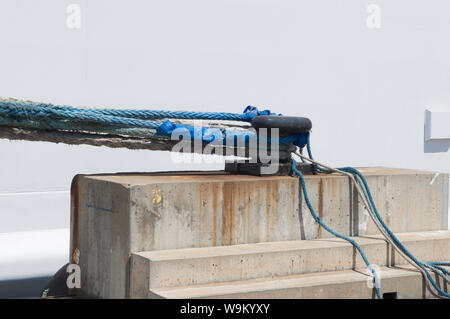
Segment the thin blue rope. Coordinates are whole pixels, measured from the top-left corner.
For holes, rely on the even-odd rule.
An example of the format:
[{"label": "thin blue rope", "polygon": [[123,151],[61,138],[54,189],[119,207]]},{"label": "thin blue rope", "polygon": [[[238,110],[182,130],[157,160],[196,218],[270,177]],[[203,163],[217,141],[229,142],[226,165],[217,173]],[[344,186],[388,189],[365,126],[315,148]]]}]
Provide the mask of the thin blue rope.
[{"label": "thin blue rope", "polygon": [[449,266],[450,268],[450,262],[428,262],[429,264],[438,265],[445,266]]},{"label": "thin blue rope", "polygon": [[[428,267],[433,270],[434,267],[445,273],[449,274],[449,271],[441,267],[435,267],[438,266],[450,266],[450,263],[446,262],[433,262],[423,263],[416,259],[406,248],[391,231],[385,223],[379,214],[374,202],[370,189],[366,180],[364,176],[356,169],[352,167],[337,168],[339,170],[350,173],[359,177],[362,182],[363,191],[367,194],[367,198],[372,209],[377,219],[388,234],[389,236],[403,252],[417,264],[424,272],[427,278],[435,289],[437,290],[439,294],[446,297],[450,297],[450,294],[449,294],[441,289],[425,268]],[[307,135],[307,148],[309,157],[313,159],[311,148],[310,137],[310,132]],[[319,167],[319,170],[325,173],[330,173],[330,170]],[[444,274],[444,280],[448,281]]]},{"label": "thin blue rope", "polygon": [[[444,274],[450,274],[449,270],[448,272],[445,268],[435,265],[428,263],[423,263],[423,266],[429,268],[433,271],[442,276],[445,281],[450,284],[450,279]],[[361,179],[358,175],[353,175],[361,187],[366,198],[368,198],[368,189],[366,189]],[[369,205],[372,210],[375,210],[376,208],[374,204],[374,203],[369,201]]]},{"label": "thin blue rope", "polygon": [[416,259],[406,248],[390,230],[381,217],[378,212],[376,208],[369,188],[367,182],[365,178],[359,171],[354,168],[350,167],[346,167],[338,169],[340,170],[351,173],[358,176],[362,180],[364,188],[366,189],[368,196],[369,202],[373,208],[373,211],[378,220],[390,237],[404,253],[416,263],[425,273],[428,279],[432,285],[438,292],[440,294],[447,297],[450,297],[450,294],[442,290],[434,280],[429,273],[425,268],[423,263]]},{"label": "thin blue rope", "polygon": [[304,177],[302,173],[297,169],[295,160],[293,160],[292,169],[295,174],[298,175],[302,186],[302,189],[307,206],[314,220],[322,227],[327,231],[333,235],[337,237],[345,240],[352,244],[358,251],[363,259],[365,263],[374,275],[375,283],[375,288],[376,294],[378,298],[383,299],[379,289],[379,279],[377,274],[375,270],[372,266],[367,257],[358,243],[352,239],[344,235],[340,234],[333,230],[325,224],[315,212],[310,201],[308,193],[306,189],[306,185]]}]

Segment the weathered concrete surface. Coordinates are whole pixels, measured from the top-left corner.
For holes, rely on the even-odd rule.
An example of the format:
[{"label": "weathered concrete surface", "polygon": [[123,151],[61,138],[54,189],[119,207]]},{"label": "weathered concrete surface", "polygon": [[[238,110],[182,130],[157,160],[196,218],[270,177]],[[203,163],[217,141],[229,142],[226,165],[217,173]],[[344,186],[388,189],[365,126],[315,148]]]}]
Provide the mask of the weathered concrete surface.
[{"label": "weathered concrete surface", "polygon": [[[332,237],[314,223],[304,203],[297,177],[259,177],[240,175],[227,175],[222,172],[194,173],[171,173],[153,174],[128,174],[77,176],[72,185],[71,246],[72,261],[81,265],[82,289],[76,293],[109,298],[129,297],[129,258],[131,253],[143,251],[230,245],[264,242],[323,238]],[[448,175],[440,174],[435,179],[435,173],[381,168],[361,169],[366,175],[381,214],[394,232],[403,232],[447,229],[448,188]],[[335,230],[348,235],[365,235],[377,232],[365,214],[347,178],[333,175],[306,176],[308,190],[319,215]]]},{"label": "weathered concrete surface", "polygon": [[[448,174],[442,174],[412,170],[377,167],[370,168],[359,168],[360,172],[366,177],[377,208],[380,215],[393,232],[410,232],[448,229]],[[306,180],[307,188],[313,207],[324,222],[340,233],[358,236],[377,234],[378,230],[365,209],[354,188],[350,187],[348,178],[334,175],[327,177],[319,175],[316,176],[308,176]],[[301,215],[302,239],[329,238],[333,236],[325,231],[314,222],[303,199],[301,201]]]},{"label": "weathered concrete surface", "polygon": [[[361,257],[351,244],[343,240],[337,239],[325,239],[261,243],[227,246],[165,250],[133,253],[131,261],[131,282],[130,297],[137,298],[146,298],[147,292],[154,289],[172,287],[246,280],[303,274],[317,272],[325,272],[367,268]],[[399,239],[420,261],[441,261],[450,260],[450,231],[432,231],[430,232],[402,233],[396,234]],[[404,265],[408,262],[401,257],[379,236],[369,237],[352,237],[359,244],[372,264],[380,266],[395,266]]]},{"label": "weathered concrete surface", "polygon": [[[151,293],[156,297],[185,299],[183,298],[226,298],[237,299],[241,298],[256,299],[262,298],[273,299],[298,299],[302,298],[309,299],[368,299],[375,298],[373,289],[368,288],[369,276],[362,272],[347,270],[343,271],[325,272],[282,277],[258,279],[191,286],[153,289]],[[410,267],[403,266],[394,268],[381,267],[379,273],[381,280],[381,293],[396,293],[398,299],[406,298],[410,299],[429,298],[433,297],[425,286],[420,273]]]}]

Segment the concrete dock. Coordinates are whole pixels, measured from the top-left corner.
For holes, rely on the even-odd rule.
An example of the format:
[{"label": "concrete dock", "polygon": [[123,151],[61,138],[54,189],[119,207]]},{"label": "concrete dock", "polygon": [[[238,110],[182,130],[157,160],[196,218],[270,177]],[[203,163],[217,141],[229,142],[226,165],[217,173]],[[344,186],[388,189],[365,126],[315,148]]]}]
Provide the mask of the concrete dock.
[{"label": "concrete dock", "polygon": [[[297,178],[285,176],[263,177],[227,174],[223,172],[173,172],[145,174],[141,173],[90,175],[79,175],[73,180],[71,198],[71,262],[81,265],[81,288],[73,291],[76,295],[106,298],[372,298],[374,291],[367,286],[366,266],[350,244],[335,238],[314,222],[304,202]],[[361,172],[366,176],[379,212],[386,223],[412,253],[424,261],[450,261],[450,233],[447,229],[448,221],[448,175],[431,172],[386,168],[361,168]],[[332,175],[305,175],[308,192],[318,215],[333,229],[356,240],[367,254],[370,261],[380,267],[382,292],[392,294],[399,298],[418,298],[429,297],[423,286],[421,275],[406,264],[381,237],[364,208],[348,178]]]}]

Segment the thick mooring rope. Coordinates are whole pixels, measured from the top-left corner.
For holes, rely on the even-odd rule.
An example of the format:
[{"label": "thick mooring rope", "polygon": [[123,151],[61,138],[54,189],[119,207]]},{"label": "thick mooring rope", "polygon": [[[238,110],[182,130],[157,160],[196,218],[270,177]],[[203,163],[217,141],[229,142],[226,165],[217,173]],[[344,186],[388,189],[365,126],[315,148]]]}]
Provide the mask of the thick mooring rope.
[{"label": "thick mooring rope", "polygon": [[[157,110],[110,109],[100,108],[79,108],[68,106],[62,106],[45,103],[26,102],[22,101],[7,99],[0,100],[0,114],[7,115],[35,115],[49,116],[55,118],[63,118],[79,120],[83,120],[122,125],[149,127],[149,124],[137,121],[137,122],[129,120],[132,119],[148,120],[163,119],[215,120],[226,121],[241,121],[250,122],[255,116],[275,114],[268,110],[260,111],[255,107],[247,106],[242,114],[222,112],[205,112],[183,111]],[[118,117],[128,119],[123,122],[116,122],[109,117]],[[151,123],[150,127],[155,127]]]},{"label": "thick mooring rope", "polygon": [[[170,121],[169,119],[184,120],[202,120],[250,122],[255,117],[261,115],[283,115],[273,113],[269,110],[259,111],[256,107],[247,106],[242,114],[214,112],[171,111],[155,110],[123,110],[111,109],[77,108],[69,106],[61,106],[49,104],[0,99],[0,126],[18,128],[26,130],[48,130],[58,132],[72,132],[98,134],[110,134],[116,136],[121,136],[138,138],[167,140],[175,133],[182,133],[187,131],[192,140],[199,140],[203,143],[213,143],[228,147],[241,147],[248,144],[251,139],[260,137],[248,127],[234,127],[217,125],[198,128],[190,123],[179,123]],[[306,137],[305,132],[290,136],[284,136],[279,139],[279,144],[293,144],[301,147],[306,144]]]}]

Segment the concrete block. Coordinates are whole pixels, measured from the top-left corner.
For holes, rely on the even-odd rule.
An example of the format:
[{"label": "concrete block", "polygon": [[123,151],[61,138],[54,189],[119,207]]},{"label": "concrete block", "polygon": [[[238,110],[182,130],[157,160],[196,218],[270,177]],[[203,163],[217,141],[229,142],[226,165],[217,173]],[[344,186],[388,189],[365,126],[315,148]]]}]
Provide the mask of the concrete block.
[{"label": "concrete block", "polygon": [[[332,237],[315,224],[305,206],[297,178],[285,176],[265,177],[226,174],[222,172],[170,172],[172,173],[80,175],[74,179],[71,194],[71,260],[81,266],[82,287],[78,294],[109,298],[121,298],[130,296],[129,257],[133,252],[232,245],[278,241],[289,241]],[[382,215],[386,217],[386,222],[394,232],[400,232],[447,229],[448,175],[426,172],[381,168],[361,169],[373,187],[373,194]],[[377,233],[376,229],[366,222],[362,208],[347,178],[333,175],[306,176],[308,190],[319,215],[334,229],[346,235],[365,235]]]}]

